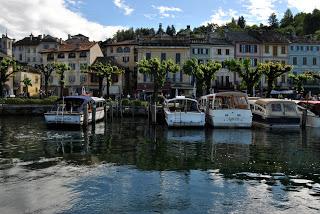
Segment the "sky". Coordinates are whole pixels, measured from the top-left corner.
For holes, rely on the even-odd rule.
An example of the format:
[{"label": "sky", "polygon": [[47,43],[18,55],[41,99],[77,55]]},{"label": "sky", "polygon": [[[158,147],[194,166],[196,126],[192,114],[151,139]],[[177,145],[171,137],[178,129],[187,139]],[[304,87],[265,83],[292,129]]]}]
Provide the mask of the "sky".
[{"label": "sky", "polygon": [[215,23],[220,25],[230,21],[233,16],[236,20],[239,16],[244,16],[248,24],[267,24],[267,20],[271,13],[275,12],[280,20],[284,12],[289,7],[294,14],[301,12],[311,12],[315,8],[320,9],[320,0],[213,0],[0,0],[0,33],[7,33],[10,38],[20,39],[29,35],[49,34],[61,38],[66,39],[68,34],[76,34],[80,33],[90,37],[91,40],[99,41],[113,36],[116,31],[120,29],[126,29],[130,27],[151,27],[158,28],[159,23],[163,23],[164,29],[168,25],[174,25],[177,30],[184,28],[189,25],[193,28],[208,23]]}]

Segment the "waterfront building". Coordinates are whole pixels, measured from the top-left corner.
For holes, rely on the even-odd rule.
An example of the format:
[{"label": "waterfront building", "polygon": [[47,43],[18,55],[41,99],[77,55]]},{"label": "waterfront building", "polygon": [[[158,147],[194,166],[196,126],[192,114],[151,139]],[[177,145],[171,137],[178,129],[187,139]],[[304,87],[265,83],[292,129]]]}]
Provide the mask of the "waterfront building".
[{"label": "waterfront building", "polygon": [[29,34],[31,35],[15,42],[13,45],[13,54],[16,60],[21,63],[26,63],[33,66],[37,65],[42,64],[42,60],[41,53],[43,50],[53,48],[57,48],[62,42],[62,40],[51,36],[49,35],[42,35],[34,36],[33,34]]},{"label": "waterfront building", "polygon": [[16,73],[15,72],[14,79],[14,83],[13,81],[14,87],[14,94],[19,96],[24,94],[25,90],[25,87],[22,81],[28,78],[29,80],[30,78],[32,86],[28,86],[28,92],[30,96],[37,96],[39,95],[39,91],[41,87],[41,74],[33,67],[28,65],[24,65],[23,68],[23,70]]},{"label": "waterfront building", "polygon": [[137,50],[136,48],[138,44],[137,40],[125,40],[127,41],[115,42],[104,42],[100,45],[102,49],[104,56],[110,58],[122,68],[124,69],[124,75],[122,75],[123,79],[121,80],[123,84],[123,88],[124,94],[133,94],[137,86],[136,84],[137,82],[137,68],[136,64],[137,62]]},{"label": "waterfront building", "polygon": [[[0,60],[2,60],[4,58],[12,58],[12,47],[14,40],[10,38],[6,35],[2,34],[2,37],[0,37]],[[14,76],[13,76],[9,78],[9,79],[5,84],[2,92],[1,90],[0,93],[2,93],[5,95],[13,95],[13,80]],[[12,72],[12,68],[10,68],[9,67],[8,72]]]},{"label": "waterfront building", "polygon": [[[190,59],[190,42],[188,37],[182,35],[170,36],[166,34],[159,29],[157,34],[153,36],[146,36],[139,39],[139,45],[136,47],[137,51],[137,61],[144,59],[148,59],[156,57],[162,60],[172,59],[176,63],[182,66],[186,60]],[[168,73],[165,85],[162,89],[162,91],[165,95],[169,95],[174,96],[178,90],[179,95],[192,95],[193,90],[193,86],[191,83],[191,77],[187,75],[181,70],[179,72],[174,74],[172,73]],[[153,90],[153,81],[151,75],[146,75],[138,72],[137,79],[137,92],[145,94],[146,93],[151,93]]]},{"label": "waterfront building", "polygon": [[[287,37],[280,33],[273,31],[265,30],[262,30],[258,31],[249,31],[249,34],[257,39],[261,41],[261,62],[267,63],[270,62],[276,62],[284,64],[289,64],[288,61],[288,49],[289,41]],[[283,74],[282,76],[278,78],[276,85],[278,87],[284,89],[289,87],[288,78],[288,74]],[[261,84],[262,88],[267,86],[267,82],[265,77],[263,77],[262,80]]]},{"label": "waterfront building", "polygon": [[[315,40],[311,38],[301,37],[293,37],[289,46],[288,57],[289,55],[289,62],[293,67],[293,72],[298,74],[311,71],[311,72],[315,72],[319,73],[320,71],[320,40]],[[306,88],[319,91],[320,87],[320,84],[318,80],[313,80],[315,81],[308,81]]]},{"label": "waterfront building", "polygon": [[[95,96],[98,92],[98,77],[94,74],[89,74],[87,68],[95,62],[98,57],[103,57],[103,54],[99,45],[97,42],[89,41],[89,38],[80,34],[73,36],[69,36],[68,40],[56,47],[52,48],[46,49],[41,52],[42,56],[42,61],[44,65],[51,63],[65,63],[70,67],[70,71],[65,71],[65,82],[64,95],[74,95],[82,93],[82,88],[85,87],[87,91],[92,92]],[[59,78],[55,71],[49,79],[49,85],[50,89],[57,95],[60,93],[60,89]],[[121,93],[120,89],[113,93]]]}]

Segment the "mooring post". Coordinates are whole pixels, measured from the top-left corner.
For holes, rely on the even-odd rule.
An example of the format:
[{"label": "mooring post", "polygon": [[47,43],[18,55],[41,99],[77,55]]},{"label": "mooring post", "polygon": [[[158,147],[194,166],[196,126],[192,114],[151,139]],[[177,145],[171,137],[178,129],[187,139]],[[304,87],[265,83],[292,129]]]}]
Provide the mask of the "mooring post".
[{"label": "mooring post", "polygon": [[152,119],[152,123],[155,124],[157,123],[157,114],[156,116],[157,112],[157,106],[155,101],[154,106],[151,106],[151,113]]},{"label": "mooring post", "polygon": [[123,114],[123,108],[122,104],[122,100],[120,97],[120,116],[122,120]]},{"label": "mooring post", "polygon": [[307,110],[305,107],[302,111],[302,118],[301,125],[304,130],[306,128],[307,116]]},{"label": "mooring post", "polygon": [[83,123],[83,127],[85,127],[85,129],[88,125],[88,105],[87,104],[85,105],[84,106],[83,112],[84,116]]},{"label": "mooring post", "polygon": [[107,121],[107,104],[105,101],[104,106],[104,120]]}]

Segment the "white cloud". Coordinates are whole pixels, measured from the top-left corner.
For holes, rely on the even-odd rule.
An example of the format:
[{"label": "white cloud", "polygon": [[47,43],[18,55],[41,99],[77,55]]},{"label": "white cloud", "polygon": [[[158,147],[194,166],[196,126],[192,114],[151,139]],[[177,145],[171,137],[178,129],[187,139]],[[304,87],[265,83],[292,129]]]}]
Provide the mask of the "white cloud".
[{"label": "white cloud", "polygon": [[123,10],[124,10],[124,14],[126,15],[130,15],[134,10],[133,8],[126,4],[124,0],[113,0],[114,4],[119,8]]},{"label": "white cloud", "polygon": [[208,23],[212,23],[220,25],[222,25],[226,23],[231,21],[232,18],[237,18],[237,11],[236,11],[232,9],[226,10],[226,11],[221,8],[221,7],[216,11],[214,11],[214,14],[210,16],[210,20],[208,20],[202,23],[202,25],[206,25]]},{"label": "white cloud", "polygon": [[312,12],[315,8],[320,9],[320,0],[288,0],[288,7],[292,8],[296,8],[298,11],[305,12]]},{"label": "white cloud", "polygon": [[90,37],[90,39],[96,40],[103,40],[107,37],[112,37],[115,32],[119,29],[123,29],[126,27],[120,26],[107,26],[94,22],[90,21],[78,13],[77,13],[67,8],[71,1],[66,2],[65,0],[23,0],[25,1],[17,0],[0,0],[0,15],[0,26],[2,26],[2,30],[7,29],[9,36],[20,39],[28,35],[32,32],[34,35],[41,34],[49,34],[57,37],[66,38],[68,34],[76,34],[81,33]]},{"label": "white cloud", "polygon": [[[175,18],[175,13],[180,12],[182,12],[182,9],[180,8],[175,7],[161,6],[156,6],[152,5],[153,8],[157,10],[158,10],[159,14],[159,17],[162,18]],[[145,14],[145,15],[148,19],[150,16],[150,14]]]},{"label": "white cloud", "polygon": [[248,18],[248,24],[251,23],[267,23],[267,21],[270,15],[277,12],[274,7],[275,7],[274,4],[277,0],[258,0],[260,1],[252,0],[247,0],[248,3],[243,6],[247,9],[247,12],[248,14],[246,18]]}]

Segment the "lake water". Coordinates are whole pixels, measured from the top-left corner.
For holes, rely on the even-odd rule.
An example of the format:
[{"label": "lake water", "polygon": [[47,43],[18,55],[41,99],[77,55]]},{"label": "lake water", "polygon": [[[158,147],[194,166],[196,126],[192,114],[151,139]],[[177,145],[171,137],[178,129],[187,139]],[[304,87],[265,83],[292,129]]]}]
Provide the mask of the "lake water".
[{"label": "lake water", "polygon": [[145,119],[130,118],[106,123],[98,123],[93,130],[90,126],[86,132],[80,130],[68,131],[47,129],[42,117],[0,117],[0,214],[23,213],[185,213],[320,213],[320,129],[313,129],[290,131],[286,130],[244,129],[169,129],[164,126],[151,127]]}]

